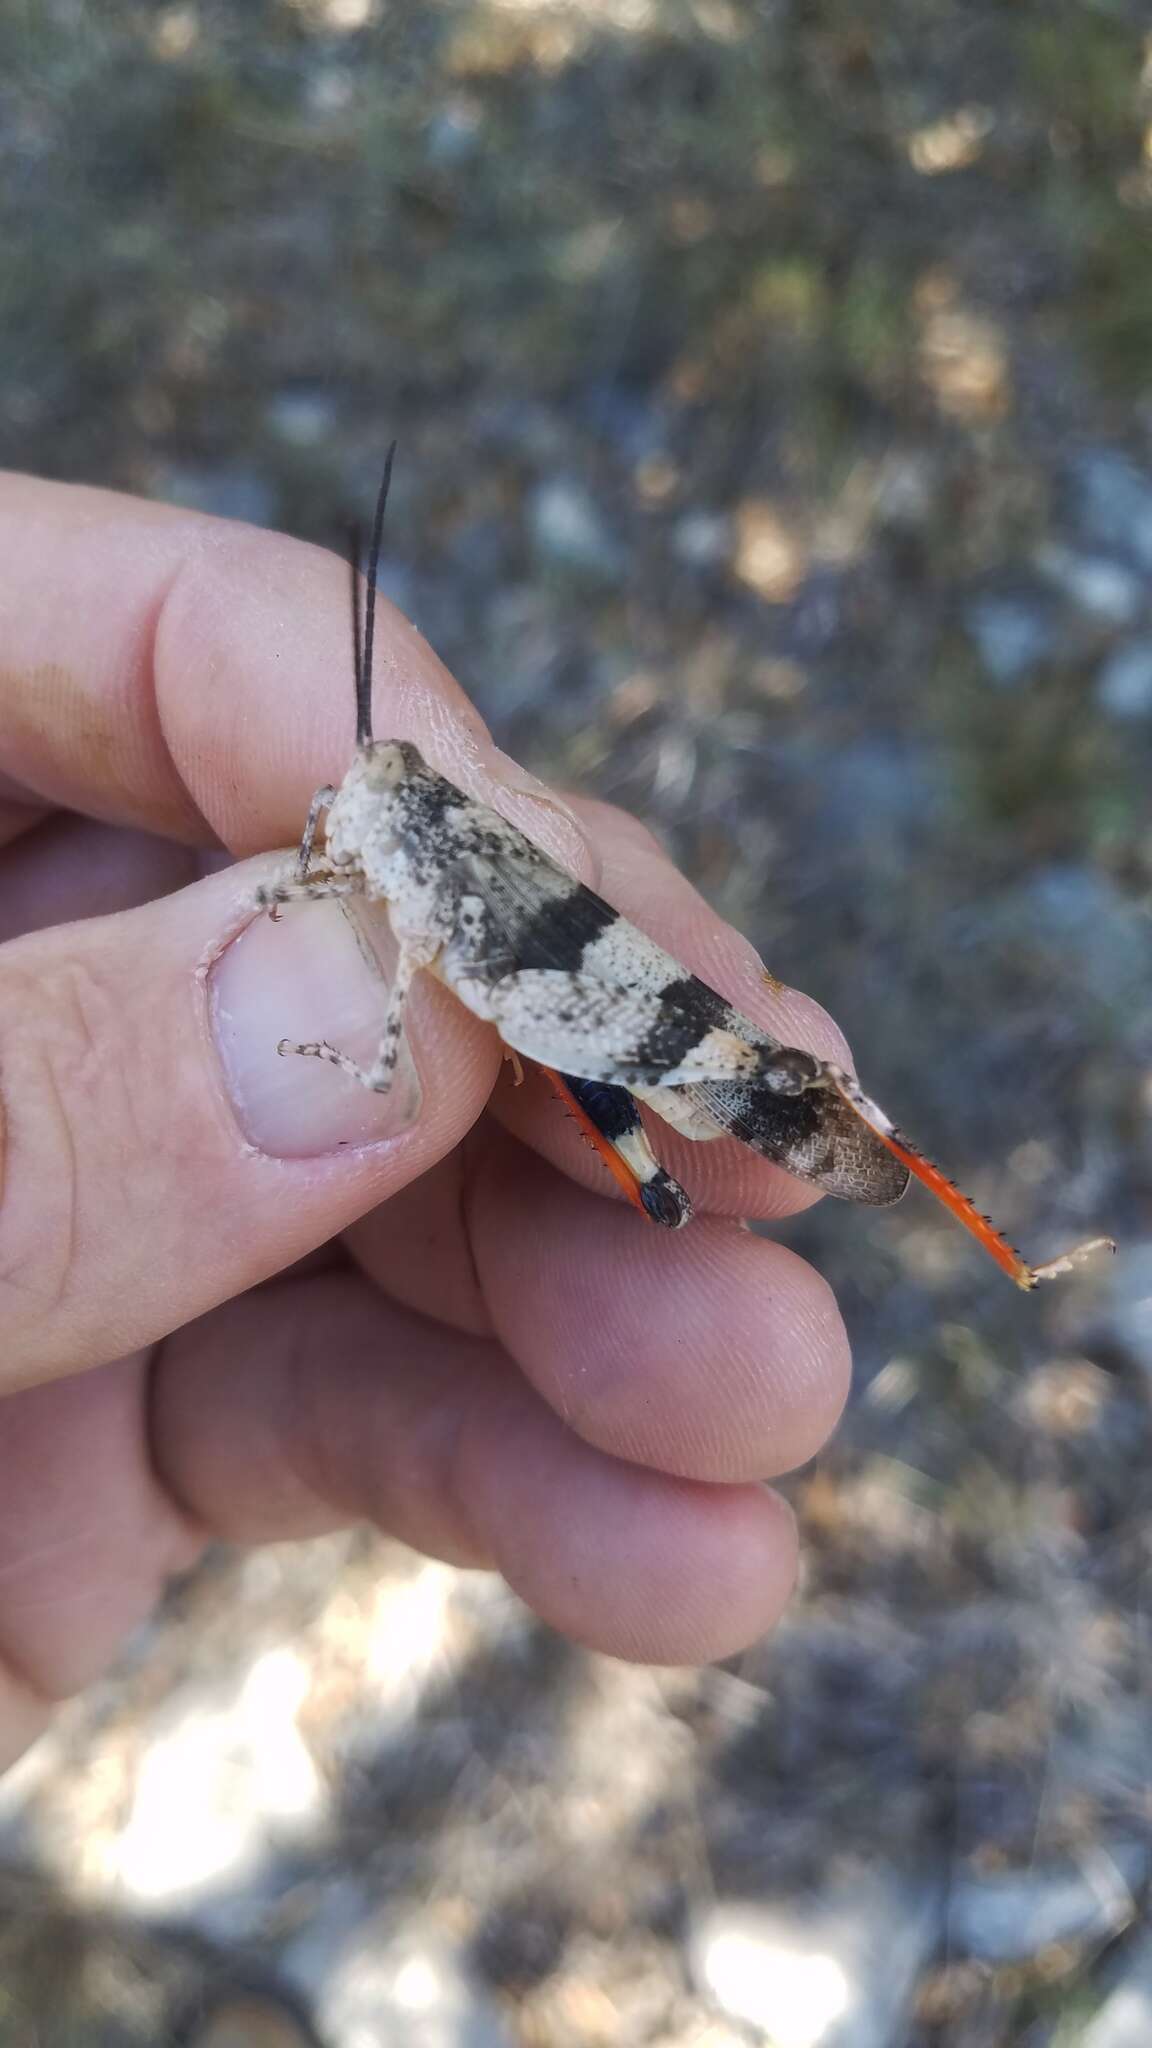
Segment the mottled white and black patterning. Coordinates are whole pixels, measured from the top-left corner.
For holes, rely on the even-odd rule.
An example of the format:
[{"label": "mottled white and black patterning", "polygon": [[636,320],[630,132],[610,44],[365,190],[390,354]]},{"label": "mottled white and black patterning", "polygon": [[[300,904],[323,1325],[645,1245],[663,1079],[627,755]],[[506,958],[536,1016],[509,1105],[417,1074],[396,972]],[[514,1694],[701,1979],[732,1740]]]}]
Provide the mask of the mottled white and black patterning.
[{"label": "mottled white and black patterning", "polygon": [[[430,969],[478,1017],[493,1024],[506,1047],[565,1078],[578,1110],[618,1149],[630,1150],[647,1186],[646,1147],[638,1116],[619,1100],[640,1097],[689,1139],[732,1136],[829,1193],[867,1202],[892,1202],[904,1192],[910,1174],[833,1084],[840,1070],[770,1037],[491,809],[468,797],[432,769],[410,742],[394,741],[362,745],[339,792],[322,792],[316,815],[327,804],[326,856],[319,864],[308,846],[296,877],[261,892],[265,907],[302,897],[362,895],[386,903],[400,955],[375,1062],[366,1069],[327,1044],[284,1048],[329,1060],[355,1080],[380,1091],[389,1086],[397,1057],[405,996],[417,968]],[[660,1221],[682,1223],[690,1213],[682,1192],[654,1205]]]},{"label": "mottled white and black patterning", "polygon": [[[329,1043],[280,1043],[279,1051],[323,1058],[359,1084],[386,1092],[395,1072],[407,994],[417,969],[432,971],[476,1017],[493,1024],[508,1051],[539,1063],[636,1206],[665,1227],[680,1227],[692,1215],[688,1197],[651,1153],[634,1097],[691,1140],[731,1137],[828,1194],[875,1205],[896,1202],[913,1172],[939,1196],[1019,1285],[1030,1287],[1080,1254],[1030,1268],[943,1175],[910,1145],[844,1069],[771,1037],[548,856],[508,820],[448,782],[407,739],[372,739],[371,676],[376,577],[391,451],[377,507],[369,559],[367,603],[361,628],[358,573],[352,565],[358,749],[342,785],[316,791],[292,876],[259,892],[259,907],[270,910],[296,899],[359,897],[386,904],[399,955],[375,1059],[366,1069]],[[326,817],[324,853],[315,854],[321,818]]]}]

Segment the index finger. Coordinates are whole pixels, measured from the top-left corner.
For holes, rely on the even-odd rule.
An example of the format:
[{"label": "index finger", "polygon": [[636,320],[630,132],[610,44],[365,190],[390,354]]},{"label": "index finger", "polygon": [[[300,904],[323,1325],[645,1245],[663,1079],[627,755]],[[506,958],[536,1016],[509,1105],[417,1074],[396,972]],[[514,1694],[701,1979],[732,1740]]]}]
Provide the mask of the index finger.
[{"label": "index finger", "polygon": [[[312,793],[320,781],[341,781],[353,753],[353,689],[347,568],[324,550],[251,527],[92,489],[9,475],[0,484],[0,773],[24,797],[244,854],[296,841]],[[843,1058],[843,1041],[818,1006],[789,991],[769,990],[752,948],[710,911],[641,828],[604,804],[573,808],[517,769],[495,748],[479,715],[419,632],[383,599],[376,624],[376,732],[413,739],[440,773],[499,809],[579,879],[600,885],[619,908],[773,1034],[829,1057]],[[694,1181],[707,1205],[773,1215],[813,1197],[742,1147],[692,1147]],[[581,1178],[591,1161],[546,1130],[542,1148]]]},{"label": "index finger", "polygon": [[[322,778],[342,775],[352,747],[352,705],[346,568],[320,548],[239,524],[90,488],[7,474],[0,479],[0,768],[14,796],[62,805],[114,822],[251,854],[295,838],[310,791]],[[462,768],[487,737],[482,721],[417,631],[381,600],[378,661],[381,713],[411,725],[413,736]]]}]

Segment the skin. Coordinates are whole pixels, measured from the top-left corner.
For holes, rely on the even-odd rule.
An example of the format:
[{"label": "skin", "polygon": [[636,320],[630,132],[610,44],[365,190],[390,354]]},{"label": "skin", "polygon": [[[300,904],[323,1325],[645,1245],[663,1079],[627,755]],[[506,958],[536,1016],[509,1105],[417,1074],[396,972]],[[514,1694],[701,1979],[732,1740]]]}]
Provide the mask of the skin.
[{"label": "skin", "polygon": [[[694,1147],[657,1128],[660,1156],[693,1193],[697,1220],[675,1237],[634,1215],[533,1072],[517,1087],[492,1034],[421,976],[408,1029],[422,1099],[389,1135],[386,1107],[313,1062],[275,1059],[317,950],[299,926],[252,919],[254,887],[279,869],[267,850],[294,845],[314,786],[340,777],[351,755],[352,702],[346,569],[334,556],[275,535],[86,489],[11,477],[0,482],[0,1764],[36,1737],[56,1701],[92,1680],[205,1542],[293,1539],[365,1518],[434,1556],[500,1572],[541,1617],[579,1641],[627,1659],[684,1664],[732,1654],[774,1623],[794,1580],[795,1536],[789,1509],[762,1481],[810,1457],[833,1427],[847,1390],[848,1344],[827,1286],[801,1260],[739,1224],[805,1207],[813,1194],[733,1143]],[[749,946],[710,912],[640,825],[607,806],[551,797],[493,747],[475,711],[414,628],[382,602],[376,660],[376,732],[412,738],[442,772],[491,802],[778,1037],[841,1060],[844,1044],[815,1004],[769,987]],[[338,906],[308,906],[319,953],[348,941]],[[247,1015],[246,1053],[221,1050],[222,1016]]]}]

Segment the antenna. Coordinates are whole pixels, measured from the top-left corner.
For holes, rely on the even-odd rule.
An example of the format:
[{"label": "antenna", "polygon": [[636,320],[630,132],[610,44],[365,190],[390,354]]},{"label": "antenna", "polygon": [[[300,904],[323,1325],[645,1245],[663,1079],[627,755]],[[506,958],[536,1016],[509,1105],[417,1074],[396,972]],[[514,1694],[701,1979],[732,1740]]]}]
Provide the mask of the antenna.
[{"label": "antenna", "polygon": [[372,670],[378,574],[383,525],[396,447],[394,440],[387,452],[372,525],[368,556],[363,627],[361,635],[358,584],[360,536],[356,534],[353,576],[353,604],[356,656],[357,747],[362,748],[372,745]]},{"label": "antenna", "polygon": [[351,606],[351,620],[353,632],[353,651],[358,727],[360,722],[360,706],[362,693],[363,656],[360,587],[360,575],[363,552],[363,532],[360,520],[350,520],[346,535],[346,551],[350,574],[349,590]]}]

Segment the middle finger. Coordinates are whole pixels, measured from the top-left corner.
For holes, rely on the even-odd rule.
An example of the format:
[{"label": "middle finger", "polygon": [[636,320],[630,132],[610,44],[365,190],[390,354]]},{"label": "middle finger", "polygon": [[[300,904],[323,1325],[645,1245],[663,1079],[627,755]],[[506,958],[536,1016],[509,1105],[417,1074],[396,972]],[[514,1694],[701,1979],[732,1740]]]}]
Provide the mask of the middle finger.
[{"label": "middle finger", "polygon": [[833,1427],[846,1395],[850,1363],[847,1338],[831,1292],[818,1274],[794,1254],[718,1217],[698,1217],[687,1232],[666,1234],[632,1211],[580,1189],[487,1119],[468,1140],[464,1166],[448,1160],[352,1228],[350,1245],[365,1270],[399,1303],[476,1334],[494,1334],[554,1410],[584,1439],[617,1457],[685,1477],[728,1482],[783,1473],[813,1454]]}]

